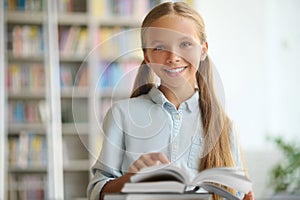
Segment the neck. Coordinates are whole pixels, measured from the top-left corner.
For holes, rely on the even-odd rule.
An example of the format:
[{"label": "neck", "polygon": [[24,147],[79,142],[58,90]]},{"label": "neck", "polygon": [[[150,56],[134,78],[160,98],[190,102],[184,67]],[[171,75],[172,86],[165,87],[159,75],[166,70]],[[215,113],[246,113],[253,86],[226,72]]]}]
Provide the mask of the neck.
[{"label": "neck", "polygon": [[159,88],[160,91],[162,91],[166,98],[178,109],[181,103],[185,101],[191,97],[194,93],[195,92],[195,88],[193,87],[187,87],[171,88],[167,86],[163,85],[160,85]]}]

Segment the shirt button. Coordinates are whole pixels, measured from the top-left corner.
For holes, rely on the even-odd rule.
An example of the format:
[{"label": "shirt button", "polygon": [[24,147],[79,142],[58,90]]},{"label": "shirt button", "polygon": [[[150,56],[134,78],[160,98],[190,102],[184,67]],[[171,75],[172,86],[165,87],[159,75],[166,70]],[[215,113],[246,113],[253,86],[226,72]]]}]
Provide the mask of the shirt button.
[{"label": "shirt button", "polygon": [[175,116],[175,117],[178,121],[180,119],[180,115],[177,113]]},{"label": "shirt button", "polygon": [[177,143],[174,143],[173,146],[176,150],[177,148]]}]

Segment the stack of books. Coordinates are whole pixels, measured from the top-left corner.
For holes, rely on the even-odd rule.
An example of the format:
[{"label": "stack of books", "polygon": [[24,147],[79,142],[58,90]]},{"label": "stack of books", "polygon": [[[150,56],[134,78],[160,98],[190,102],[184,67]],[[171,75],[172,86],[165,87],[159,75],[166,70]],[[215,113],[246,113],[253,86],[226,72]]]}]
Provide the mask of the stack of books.
[{"label": "stack of books", "polygon": [[126,183],[120,193],[116,194],[107,194],[104,196],[104,200],[154,200],[161,199],[166,200],[181,199],[190,200],[194,199],[207,200],[211,198],[212,194],[216,194],[230,200],[239,200],[240,198],[224,189],[226,187],[245,194],[249,192],[252,186],[252,184],[245,174],[243,170],[236,168],[227,167],[206,169],[201,172],[191,180],[187,179],[189,177],[185,171],[175,166],[169,165],[160,165],[142,169],[140,172],[131,177],[130,182]]}]

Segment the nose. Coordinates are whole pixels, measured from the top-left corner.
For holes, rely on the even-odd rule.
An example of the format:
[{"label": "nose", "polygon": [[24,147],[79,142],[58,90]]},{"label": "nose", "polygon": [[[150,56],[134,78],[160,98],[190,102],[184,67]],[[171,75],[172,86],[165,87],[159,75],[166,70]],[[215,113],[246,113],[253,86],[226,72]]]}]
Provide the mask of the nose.
[{"label": "nose", "polygon": [[177,54],[175,52],[169,51],[168,54],[167,60],[166,60],[168,64],[176,63],[180,61],[181,59],[181,57]]}]

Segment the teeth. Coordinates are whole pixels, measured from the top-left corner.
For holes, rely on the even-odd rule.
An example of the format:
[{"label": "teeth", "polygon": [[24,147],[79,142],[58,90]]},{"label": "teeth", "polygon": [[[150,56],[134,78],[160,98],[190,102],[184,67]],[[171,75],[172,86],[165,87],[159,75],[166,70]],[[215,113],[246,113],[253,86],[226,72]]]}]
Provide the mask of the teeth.
[{"label": "teeth", "polygon": [[182,72],[185,68],[186,67],[180,67],[182,68],[170,69],[165,69],[165,71],[172,73],[178,73]]}]

